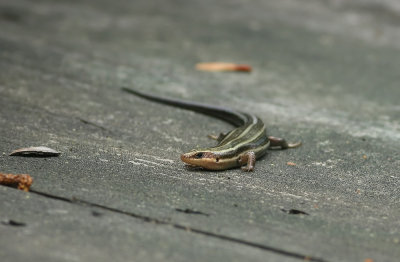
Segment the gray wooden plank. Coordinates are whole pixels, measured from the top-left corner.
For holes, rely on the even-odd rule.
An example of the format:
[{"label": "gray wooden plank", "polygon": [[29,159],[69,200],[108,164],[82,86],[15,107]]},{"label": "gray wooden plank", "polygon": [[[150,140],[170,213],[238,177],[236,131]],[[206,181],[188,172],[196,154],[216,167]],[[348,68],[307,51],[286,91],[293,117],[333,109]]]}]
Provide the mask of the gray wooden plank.
[{"label": "gray wooden plank", "polygon": [[[189,231],[177,230],[170,226],[144,222],[138,219],[97,208],[81,206],[71,203],[65,203],[55,200],[7,188],[1,186],[0,195],[3,200],[0,204],[1,221],[0,228],[1,233],[0,242],[2,247],[0,250],[1,260],[5,262],[32,261],[189,261],[219,261],[223,260],[236,261],[250,260],[259,261],[299,261],[296,259],[272,253],[267,253],[262,250],[218,239],[191,233]],[[14,221],[14,225],[9,225],[9,220]]]},{"label": "gray wooden plank", "polygon": [[[397,170],[399,166],[398,103],[398,55],[396,43],[363,38],[344,29],[333,31],[325,23],[320,29],[310,26],[300,17],[281,15],[294,13],[295,2],[288,6],[259,2],[249,6],[243,3],[210,5],[189,1],[175,9],[175,3],[140,2],[130,5],[122,3],[110,5],[106,0],[93,5],[88,2],[63,2],[39,1],[34,4],[25,1],[1,2],[2,8],[15,16],[5,16],[0,43],[1,140],[3,155],[0,159],[3,172],[30,173],[35,179],[34,190],[70,198],[76,198],[176,224],[333,261],[360,261],[369,257],[386,262],[398,256],[399,234],[399,182]],[[305,146],[295,150],[273,152],[257,163],[256,172],[249,174],[236,170],[215,173],[186,170],[178,158],[180,153],[198,145],[210,144],[205,135],[230,129],[228,125],[202,116],[150,103],[121,93],[119,89],[122,84],[153,92],[256,111],[270,126],[270,133],[293,140],[301,138]],[[253,74],[210,74],[194,71],[193,63],[215,59],[248,62],[256,67]],[[27,145],[47,145],[63,152],[59,158],[41,159],[7,157],[8,152]],[[335,14],[346,15],[346,5],[342,11],[317,4],[318,11],[334,20]],[[289,215],[280,210],[290,208],[305,210],[310,216]],[[188,214],[175,210],[188,208],[202,212],[210,216]],[[374,15],[356,8],[362,17]],[[322,21],[317,12],[310,20]],[[286,162],[295,162],[297,166],[288,166]]]}]

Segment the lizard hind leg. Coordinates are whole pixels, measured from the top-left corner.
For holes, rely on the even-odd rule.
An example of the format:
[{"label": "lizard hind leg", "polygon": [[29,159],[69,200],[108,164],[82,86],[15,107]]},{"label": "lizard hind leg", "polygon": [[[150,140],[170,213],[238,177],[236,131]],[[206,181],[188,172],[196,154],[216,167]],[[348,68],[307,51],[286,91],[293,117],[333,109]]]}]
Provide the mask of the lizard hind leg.
[{"label": "lizard hind leg", "polygon": [[295,148],[301,146],[302,143],[300,142],[292,143],[288,143],[285,139],[271,136],[268,137],[268,138],[270,142],[270,148],[277,148],[277,147],[282,149]]},{"label": "lizard hind leg", "polygon": [[256,160],[256,156],[254,152],[250,151],[243,154],[239,157],[238,162],[242,167],[240,168],[244,171],[249,172],[254,170],[254,168]]}]

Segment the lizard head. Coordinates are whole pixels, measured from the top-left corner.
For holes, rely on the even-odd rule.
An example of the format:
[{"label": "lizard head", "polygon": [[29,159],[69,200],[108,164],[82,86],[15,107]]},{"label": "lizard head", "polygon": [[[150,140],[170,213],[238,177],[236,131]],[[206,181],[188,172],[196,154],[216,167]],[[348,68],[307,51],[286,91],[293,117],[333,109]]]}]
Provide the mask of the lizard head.
[{"label": "lizard head", "polygon": [[185,153],[181,155],[181,160],[187,164],[191,165],[192,166],[201,167],[205,169],[214,170],[219,170],[226,169],[225,164],[224,166],[223,161],[220,161],[221,159],[222,158],[215,153],[209,150],[195,150],[188,153]]}]

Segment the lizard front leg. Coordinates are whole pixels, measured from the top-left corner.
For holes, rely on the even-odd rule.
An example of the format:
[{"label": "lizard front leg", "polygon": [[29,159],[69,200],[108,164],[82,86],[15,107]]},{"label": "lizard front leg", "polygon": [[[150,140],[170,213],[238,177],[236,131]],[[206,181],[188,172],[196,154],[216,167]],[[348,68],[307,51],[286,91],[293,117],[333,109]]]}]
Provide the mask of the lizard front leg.
[{"label": "lizard front leg", "polygon": [[242,170],[247,172],[255,170],[254,169],[254,168],[256,160],[256,156],[254,152],[250,151],[251,152],[247,152],[239,156],[238,163],[242,166],[241,168]]}]

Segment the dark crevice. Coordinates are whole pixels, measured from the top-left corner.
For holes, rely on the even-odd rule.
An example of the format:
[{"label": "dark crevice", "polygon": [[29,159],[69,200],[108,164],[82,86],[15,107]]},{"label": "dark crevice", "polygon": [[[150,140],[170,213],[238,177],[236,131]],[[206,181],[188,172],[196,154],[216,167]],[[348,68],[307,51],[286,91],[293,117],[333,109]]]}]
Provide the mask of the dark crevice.
[{"label": "dark crevice", "polygon": [[26,223],[17,221],[15,220],[10,219],[8,220],[2,221],[0,222],[4,225],[7,225],[17,227],[22,227],[26,226]]},{"label": "dark crevice", "polygon": [[106,128],[102,126],[87,120],[79,117],[77,119],[81,121],[83,123],[87,125],[95,127],[104,131],[106,131],[110,133],[112,133],[112,131],[111,131]]},{"label": "dark crevice", "polygon": [[49,198],[83,206],[87,206],[94,207],[105,210],[133,217],[142,220],[142,221],[160,225],[170,225],[175,228],[189,232],[219,239],[256,248],[267,251],[286,256],[303,260],[315,262],[327,262],[327,260],[320,258],[309,256],[294,252],[287,251],[282,249],[273,247],[266,245],[240,239],[223,235],[194,228],[170,222],[165,221],[155,218],[121,210],[99,204],[93,203],[88,201],[75,198],[68,198],[55,195],[35,190],[30,190],[30,192],[35,194]]},{"label": "dark crevice", "polygon": [[3,10],[0,11],[0,19],[3,20],[10,22],[18,23],[19,22],[22,20],[22,14],[17,10],[10,9],[2,7]]},{"label": "dark crevice", "polygon": [[281,211],[282,211],[289,214],[296,215],[310,215],[307,212],[295,209],[291,209],[287,210],[285,209],[281,209]]},{"label": "dark crevice", "polygon": [[185,213],[187,214],[191,214],[200,215],[209,216],[209,214],[199,211],[190,209],[188,208],[184,209],[176,208],[175,210],[179,212]]},{"label": "dark crevice", "polygon": [[91,214],[95,217],[99,217],[103,216],[103,213],[96,211],[92,211]]}]

